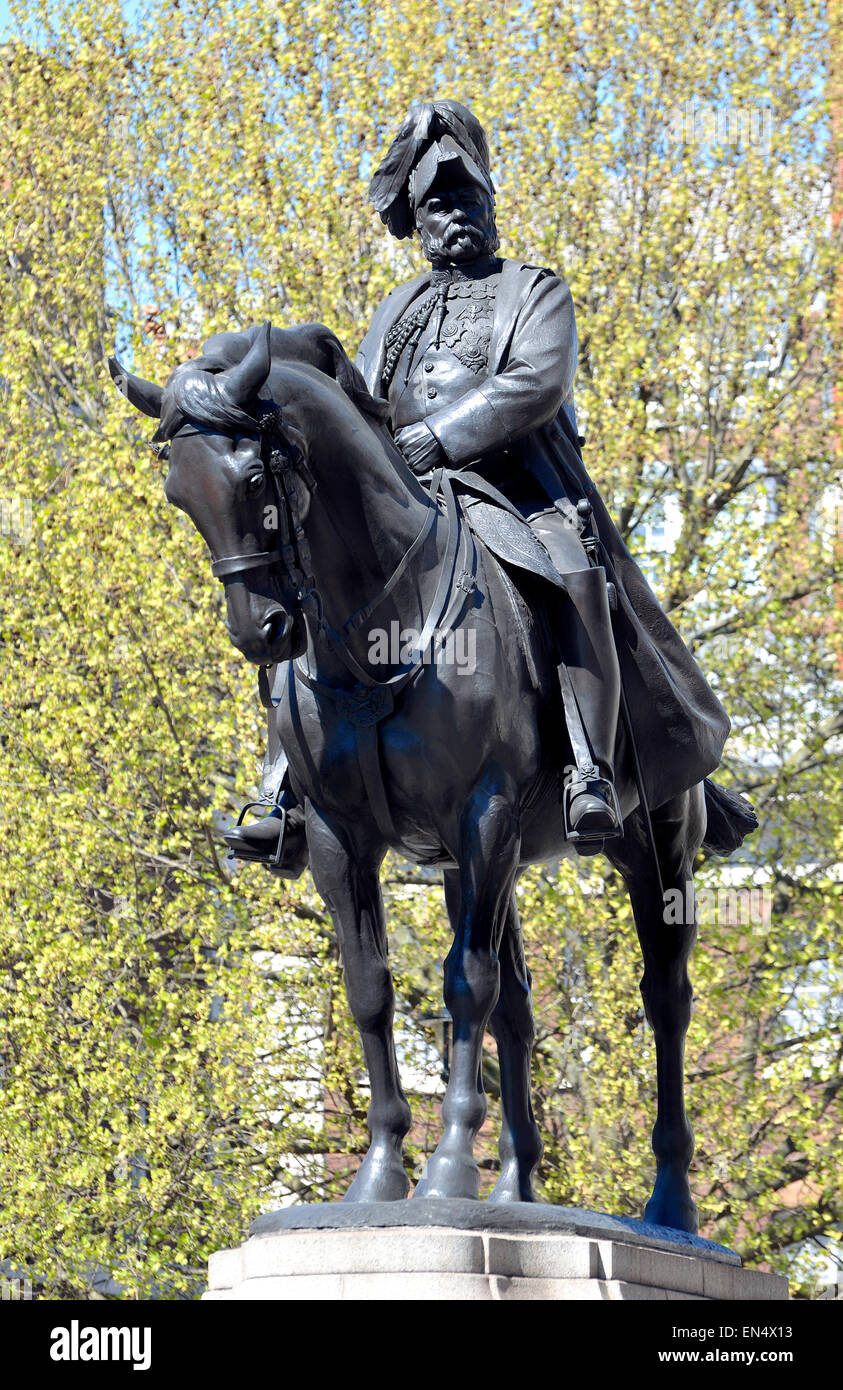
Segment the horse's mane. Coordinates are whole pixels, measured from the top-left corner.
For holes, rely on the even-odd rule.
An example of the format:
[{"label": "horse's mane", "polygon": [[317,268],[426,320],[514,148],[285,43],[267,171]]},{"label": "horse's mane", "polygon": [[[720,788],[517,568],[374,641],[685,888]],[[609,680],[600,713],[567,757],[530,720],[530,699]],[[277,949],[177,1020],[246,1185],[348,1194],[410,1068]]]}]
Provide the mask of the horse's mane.
[{"label": "horse's mane", "polygon": [[[159,443],[171,439],[188,419],[204,427],[215,429],[255,429],[256,418],[233,403],[217,385],[214,377],[243,360],[263,327],[256,325],[241,332],[227,332],[214,335],[203,344],[201,355],[176,367],[164,387],[159,428],[155,437]],[[272,328],[270,340],[271,361],[308,363],[334,380],[362,413],[379,425],[386,419],[387,407],[371,395],[362,376],[334,334],[324,325],[312,323],[289,329]]]}]

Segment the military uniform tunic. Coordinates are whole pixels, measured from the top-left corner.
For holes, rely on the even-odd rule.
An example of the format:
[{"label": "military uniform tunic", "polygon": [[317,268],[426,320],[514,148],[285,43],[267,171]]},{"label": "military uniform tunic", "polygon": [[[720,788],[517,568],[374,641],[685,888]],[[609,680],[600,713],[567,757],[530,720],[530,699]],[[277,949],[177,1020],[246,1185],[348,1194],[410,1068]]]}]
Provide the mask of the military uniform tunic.
[{"label": "military uniform tunic", "polygon": [[[496,296],[500,275],[499,263],[495,262],[491,272],[482,276],[444,275],[437,281],[435,274],[429,295],[396,325],[393,349],[400,349],[394,363],[390,361],[387,370],[391,378],[387,384],[391,420],[395,430],[420,422],[447,405],[455,404],[489,374],[489,353]],[[400,345],[408,330],[410,335],[405,345]]]},{"label": "military uniform tunic", "polygon": [[[619,597],[614,627],[623,679],[642,760],[648,801],[656,807],[716,770],[730,721],[629,553],[585,469],[577,447],[573,392],[578,350],[572,297],[564,281],[542,267],[499,259],[482,270],[481,277],[496,282],[488,362],[475,372],[442,336],[435,350],[437,319],[430,310],[417,337],[412,319],[432,292],[435,272],[427,272],[391,292],[377,311],[355,359],[372,395],[386,401],[394,429],[424,420],[441,445],[449,465],[457,469],[469,467],[485,475],[513,501],[543,541],[563,576],[583,566],[583,548],[573,526],[560,525],[549,508],[576,516],[576,503],[585,496],[591,503],[608,573]],[[458,312],[448,298],[448,314]],[[459,365],[443,352],[444,343]]]},{"label": "military uniform tunic", "polygon": [[[402,316],[388,336],[382,383],[386,391],[394,431],[424,421],[460,401],[489,376],[491,339],[502,262],[493,258],[472,275],[458,269],[431,274],[431,290]],[[509,450],[502,448],[484,455],[478,467],[521,511],[563,575],[587,567],[587,559],[578,538],[572,506],[566,518],[536,487]]]}]

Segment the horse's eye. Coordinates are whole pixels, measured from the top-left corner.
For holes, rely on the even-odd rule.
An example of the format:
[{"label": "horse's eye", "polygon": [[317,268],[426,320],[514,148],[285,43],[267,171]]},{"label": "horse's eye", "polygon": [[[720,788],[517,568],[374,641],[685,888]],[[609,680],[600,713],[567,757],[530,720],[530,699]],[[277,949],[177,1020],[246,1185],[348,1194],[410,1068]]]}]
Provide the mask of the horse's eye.
[{"label": "horse's eye", "polygon": [[256,495],[263,490],[265,479],[263,472],[251,474],[246,483],[246,491],[248,495]]}]

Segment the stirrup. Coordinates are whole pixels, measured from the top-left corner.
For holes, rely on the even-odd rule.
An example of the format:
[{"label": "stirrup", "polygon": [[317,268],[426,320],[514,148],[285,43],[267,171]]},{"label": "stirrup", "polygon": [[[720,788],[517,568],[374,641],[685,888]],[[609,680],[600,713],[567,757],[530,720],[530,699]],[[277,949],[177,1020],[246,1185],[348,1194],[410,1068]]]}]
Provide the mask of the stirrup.
[{"label": "stirrup", "polygon": [[[564,786],[562,801],[563,827],[566,840],[574,844],[579,853],[586,855],[598,853],[603,847],[605,841],[623,836],[623,823],[619,802],[614,784],[606,778],[596,776],[580,779]],[[597,830],[578,830],[572,827],[570,819],[571,806],[575,797],[587,792],[592,792],[604,800],[614,813],[616,823],[614,827]]]},{"label": "stirrup", "polygon": [[259,799],[245,804],[240,813],[234,829],[239,829],[242,825],[246,813],[254,807],[267,807],[269,812],[274,811],[281,813],[275,818],[280,820],[280,829],[277,847],[273,854],[236,851],[230,847],[227,859],[239,859],[249,862],[262,862],[273,868],[279,867],[283,852],[286,835],[287,821],[287,808],[280,805],[275,801],[270,802],[265,799]]}]

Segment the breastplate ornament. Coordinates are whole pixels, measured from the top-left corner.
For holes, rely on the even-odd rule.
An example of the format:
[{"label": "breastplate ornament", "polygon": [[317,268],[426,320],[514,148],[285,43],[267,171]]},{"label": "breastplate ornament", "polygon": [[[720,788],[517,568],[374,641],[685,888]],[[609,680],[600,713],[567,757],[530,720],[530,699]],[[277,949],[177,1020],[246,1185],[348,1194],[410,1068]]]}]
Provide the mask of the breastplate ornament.
[{"label": "breastplate ornament", "polygon": [[395,377],[400,376],[407,383],[421,353],[433,341],[438,348],[443,342],[461,363],[477,374],[487,366],[499,274],[494,272],[500,263],[491,258],[475,268],[458,268],[432,271],[429,290],[393,325],[387,336],[382,384],[385,391],[389,391]]},{"label": "breastplate ornament", "polygon": [[492,328],[497,279],[491,277],[482,281],[462,281],[452,284],[449,289],[445,318],[440,331],[440,338],[463,364],[477,374],[487,367]]}]

